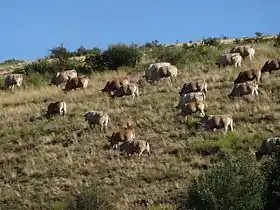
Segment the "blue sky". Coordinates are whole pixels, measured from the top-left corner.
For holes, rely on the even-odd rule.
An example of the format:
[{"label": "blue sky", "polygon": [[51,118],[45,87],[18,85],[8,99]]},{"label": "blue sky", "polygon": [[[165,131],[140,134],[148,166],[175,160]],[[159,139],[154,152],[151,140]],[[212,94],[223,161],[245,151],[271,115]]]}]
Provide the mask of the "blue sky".
[{"label": "blue sky", "polygon": [[140,0],[49,0],[1,0],[0,7],[1,32],[0,39],[0,62],[9,59],[33,60],[48,55],[48,50],[61,44],[71,50],[76,50],[81,44],[88,48],[98,47],[106,50],[108,44],[121,43],[132,43],[143,44],[148,41],[157,40],[161,43],[169,44],[175,43],[177,39],[181,42],[198,40],[205,37],[225,35],[231,37],[253,36],[258,31],[276,35],[280,30],[279,17],[280,0],[235,0],[231,1],[221,0]]}]

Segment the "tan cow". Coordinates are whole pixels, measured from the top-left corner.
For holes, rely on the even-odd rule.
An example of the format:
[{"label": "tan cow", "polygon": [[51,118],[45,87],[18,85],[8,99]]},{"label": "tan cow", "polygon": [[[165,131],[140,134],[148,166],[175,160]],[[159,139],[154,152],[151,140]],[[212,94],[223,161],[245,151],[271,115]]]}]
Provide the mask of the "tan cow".
[{"label": "tan cow", "polygon": [[23,76],[22,74],[10,73],[12,74],[8,74],[4,75],[4,84],[3,89],[6,90],[9,88],[11,88],[12,91],[14,91],[15,86],[20,87],[23,81]]},{"label": "tan cow", "polygon": [[67,111],[67,106],[66,102],[62,101],[56,101],[58,102],[54,102],[49,104],[47,109],[47,113],[46,116],[49,117],[52,115],[58,114],[62,116],[66,115]]},{"label": "tan cow", "polygon": [[233,47],[230,51],[230,53],[239,53],[242,57],[244,60],[248,56],[251,63],[254,59],[255,57],[255,49],[250,45],[242,45],[244,46],[239,46]]},{"label": "tan cow", "polygon": [[180,97],[177,107],[176,105],[176,108],[180,108],[185,107],[183,106],[187,103],[199,101],[205,101],[206,96],[204,92],[192,92],[184,94]]},{"label": "tan cow", "polygon": [[96,125],[100,125],[100,132],[102,132],[102,129],[105,133],[106,131],[108,126],[109,118],[108,114],[102,111],[90,111],[85,114],[84,113],[85,121],[88,121],[89,126],[93,129]]},{"label": "tan cow", "polygon": [[205,111],[204,113],[205,105],[204,101],[195,101],[197,102],[193,102],[185,103],[181,110],[181,112],[184,116],[187,115],[198,112],[200,112],[201,117],[202,116],[205,116]]},{"label": "tan cow", "polygon": [[89,78],[88,77],[83,75],[84,76],[79,76],[72,78],[70,78],[68,79],[64,89],[62,90],[65,91],[71,91],[73,89],[80,88],[84,89],[87,88],[89,80]]},{"label": "tan cow", "polygon": [[234,68],[241,67],[242,60],[242,56],[238,53],[223,53],[220,57],[218,62],[216,63],[220,69],[221,65],[222,66],[224,67],[228,65],[234,65]]},{"label": "tan cow", "polygon": [[205,80],[199,80],[197,81],[186,82],[183,86],[180,92],[179,91],[180,96],[181,96],[187,93],[194,92],[204,92],[206,96],[207,92],[207,86],[208,86]]},{"label": "tan cow", "polygon": [[146,72],[145,76],[146,80],[151,82],[153,83],[157,82],[163,78],[165,78],[176,79],[178,72],[178,71],[177,67],[167,62],[165,62],[161,63],[151,64]]},{"label": "tan cow", "polygon": [[271,73],[273,71],[280,70],[280,59],[275,59],[271,60],[267,60],[261,70],[262,73],[269,72],[267,73]]},{"label": "tan cow", "polygon": [[249,81],[251,81],[256,80],[259,84],[261,77],[261,70],[254,69],[250,69],[250,70],[240,72],[237,77],[234,81],[234,84],[243,83]]},{"label": "tan cow", "polygon": [[228,114],[223,114],[225,115],[208,115],[204,116],[201,120],[201,122],[206,129],[210,129],[214,131],[215,129],[219,129],[224,128],[224,134],[226,134],[228,130],[229,127],[232,132],[233,130],[233,120],[232,116]]},{"label": "tan cow", "polygon": [[128,85],[130,83],[128,78],[126,77],[122,78],[121,78],[110,80],[112,81],[107,81],[107,82],[104,88],[101,90],[103,93],[106,92],[109,94],[110,94],[118,89],[123,85]]},{"label": "tan cow", "polygon": [[68,80],[69,79],[77,77],[77,73],[75,69],[70,69],[72,70],[67,70],[59,72],[56,73],[53,77],[51,81],[50,85],[55,85],[61,87],[61,84],[65,83],[66,84]]},{"label": "tan cow", "polygon": [[110,93],[110,96],[113,97],[119,97],[132,95],[132,98],[139,97],[139,88],[137,84],[135,83],[131,83],[127,85],[123,85],[121,86],[113,92]]},{"label": "tan cow", "polygon": [[127,123],[127,126],[124,126],[123,128],[116,132],[113,132],[111,136],[107,136],[108,141],[111,145],[112,148],[115,149],[118,147],[119,142],[129,141],[133,141],[135,136],[135,134],[131,125],[132,124]]},{"label": "tan cow", "polygon": [[133,141],[129,141],[119,142],[118,145],[119,150],[122,151],[126,152],[129,155],[133,155],[131,154],[138,153],[140,158],[143,152],[147,151],[148,155],[150,155],[150,146],[148,142],[143,140],[135,140]]},{"label": "tan cow", "polygon": [[259,91],[260,92],[258,88],[258,84],[255,80],[253,81],[249,81],[242,83],[234,84],[231,93],[227,96],[232,99],[236,97],[241,97],[246,95],[250,95],[254,96],[254,95],[258,96]]},{"label": "tan cow", "polygon": [[276,146],[280,146],[280,137],[270,137],[270,138],[263,140],[261,145],[257,151],[256,150],[255,155],[258,162],[264,155],[272,156],[272,155],[275,150]]}]

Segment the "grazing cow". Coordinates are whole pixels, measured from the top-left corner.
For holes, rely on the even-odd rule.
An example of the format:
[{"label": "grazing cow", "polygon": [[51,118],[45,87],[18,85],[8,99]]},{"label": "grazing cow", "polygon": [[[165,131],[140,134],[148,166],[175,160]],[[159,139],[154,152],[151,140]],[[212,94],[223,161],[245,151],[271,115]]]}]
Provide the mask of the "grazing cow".
[{"label": "grazing cow", "polygon": [[181,97],[184,94],[192,92],[204,92],[206,96],[207,92],[207,86],[208,86],[206,82],[204,81],[206,80],[201,81],[203,80],[200,80],[196,81],[186,82],[183,86],[180,92],[179,93]]},{"label": "grazing cow", "polygon": [[197,102],[192,102],[184,104],[184,105],[181,110],[181,112],[183,115],[187,115],[198,112],[199,111],[201,116],[205,116],[205,111],[204,113],[205,105],[204,101],[195,101]]},{"label": "grazing cow", "polygon": [[142,77],[145,77],[147,81],[152,81],[150,82],[154,83],[158,81],[163,78],[168,78],[172,79],[177,77],[178,71],[177,67],[166,62],[161,63],[151,64],[146,72],[145,76]]},{"label": "grazing cow", "polygon": [[276,146],[280,146],[280,137],[270,137],[270,138],[263,140],[262,144],[261,145],[257,151],[255,152],[256,160],[259,161],[262,157],[264,155],[272,156],[272,153],[275,151],[276,147]]},{"label": "grazing cow", "polygon": [[224,128],[224,134],[226,134],[228,130],[228,126],[232,132],[233,130],[233,121],[232,117],[228,114],[223,114],[225,115],[208,115],[204,116],[201,120],[201,122],[206,129],[211,129],[214,131],[215,129],[219,129]]},{"label": "grazing cow", "polygon": [[148,142],[143,140],[135,140],[133,141],[129,141],[119,142],[118,145],[119,150],[122,151],[126,152],[129,155],[136,153],[138,153],[140,158],[143,152],[147,151],[148,155],[150,155],[150,146]]},{"label": "grazing cow", "polygon": [[271,73],[273,71],[280,70],[280,59],[275,59],[271,60],[267,60],[261,70],[262,73],[269,72],[267,73]]},{"label": "grazing cow", "polygon": [[61,87],[61,84],[66,83],[69,78],[72,78],[77,77],[77,73],[76,70],[72,69],[73,70],[67,70],[59,72],[58,72],[54,75],[50,84],[51,85],[55,85]]},{"label": "grazing cow", "polygon": [[80,88],[84,89],[87,88],[89,80],[90,79],[86,76],[76,76],[78,77],[70,78],[68,79],[64,89],[62,90],[65,91],[71,91],[73,89]]},{"label": "grazing cow", "polygon": [[235,84],[234,85],[231,92],[228,96],[228,97],[232,99],[236,97],[240,97],[251,94],[252,96],[256,95],[257,97],[259,92],[260,92],[258,88],[258,83],[255,81],[247,81],[247,82]]},{"label": "grazing cow", "polygon": [[67,106],[66,102],[62,101],[58,101],[56,102],[51,103],[48,105],[47,112],[47,117],[50,117],[51,115],[58,114],[61,116],[62,116],[66,115],[67,111]]},{"label": "grazing cow", "polygon": [[96,125],[100,125],[100,132],[102,132],[102,129],[105,133],[106,131],[108,126],[109,118],[108,114],[102,111],[90,111],[85,114],[84,113],[85,121],[88,121],[88,123],[91,129],[95,128]]},{"label": "grazing cow", "polygon": [[241,55],[238,53],[223,53],[220,57],[218,62],[216,63],[220,69],[221,66],[225,67],[227,65],[234,65],[234,68],[241,67],[242,59]]},{"label": "grazing cow", "polygon": [[160,62],[158,63],[154,63],[149,65],[148,69],[145,71],[145,75],[142,77],[146,78],[147,81],[151,80],[152,74],[153,72],[158,70],[161,67],[165,66],[169,66],[172,64],[168,62]]},{"label": "grazing cow", "polygon": [[129,141],[133,141],[135,136],[135,134],[132,127],[128,122],[127,125],[128,126],[123,127],[123,128],[116,132],[113,132],[111,136],[107,136],[108,141],[111,145],[112,148],[115,149],[118,147],[118,143],[120,142]]},{"label": "grazing cow", "polygon": [[242,57],[243,59],[247,57],[249,57],[250,62],[252,62],[254,60],[255,56],[255,49],[250,45],[242,45],[244,46],[239,46],[233,47],[230,51],[230,53],[239,53]]},{"label": "grazing cow", "polygon": [[116,90],[113,92],[113,90],[110,94],[111,97],[119,97],[132,95],[133,98],[139,96],[139,88],[137,84],[135,83],[131,83],[127,85],[123,85],[121,86]]},{"label": "grazing cow", "polygon": [[4,75],[4,85],[3,89],[5,90],[11,87],[12,91],[14,91],[15,85],[18,87],[20,87],[23,81],[23,77],[22,74],[10,73],[12,74],[8,74]]},{"label": "grazing cow", "polygon": [[128,85],[129,83],[129,79],[127,77],[123,77],[125,78],[114,79],[110,81],[107,81],[107,82],[104,88],[100,91],[104,92],[102,93],[107,92],[109,95],[112,92],[116,91],[118,89],[123,85]]},{"label": "grazing cow", "polygon": [[201,101],[205,101],[206,96],[204,92],[189,92],[191,93],[187,93],[181,96],[180,95],[180,99],[178,105],[177,104],[176,108],[180,108],[184,107],[185,104],[190,102]]},{"label": "grazing cow", "polygon": [[237,77],[234,81],[234,84],[243,83],[249,81],[251,81],[256,80],[259,84],[261,77],[261,71],[256,69],[251,69],[249,70],[240,72]]}]

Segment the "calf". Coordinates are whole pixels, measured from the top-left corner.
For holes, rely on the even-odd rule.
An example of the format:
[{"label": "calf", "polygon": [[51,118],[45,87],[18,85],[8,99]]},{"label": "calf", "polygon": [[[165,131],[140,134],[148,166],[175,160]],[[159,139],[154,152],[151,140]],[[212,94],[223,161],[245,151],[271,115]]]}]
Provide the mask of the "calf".
[{"label": "calf", "polygon": [[116,132],[113,132],[111,136],[107,136],[108,141],[111,145],[112,148],[115,149],[118,147],[119,142],[129,141],[133,141],[135,136],[135,134],[132,127],[128,122],[127,125],[128,126],[123,127],[123,128]]},{"label": "calf", "polygon": [[204,113],[205,106],[204,101],[197,101],[195,102],[191,102],[187,103],[182,107],[181,112],[183,115],[187,115],[198,112],[199,111],[201,116],[205,116],[205,111]]},{"label": "calf", "polygon": [[263,140],[262,144],[261,145],[257,151],[255,152],[256,160],[259,161],[262,157],[264,155],[272,156],[272,153],[275,151],[276,147],[276,146],[280,146],[280,137],[270,137],[270,138]]},{"label": "calf", "polygon": [[120,150],[125,152],[129,155],[136,153],[138,153],[140,157],[141,156],[143,152],[147,151],[148,155],[150,155],[150,146],[148,142],[143,140],[136,140],[132,141],[128,141],[120,142],[118,143],[118,147]]},{"label": "calf", "polygon": [[207,92],[207,82],[206,84],[205,80],[201,81],[199,80],[200,81],[196,81],[185,83],[182,88],[180,92],[179,91],[180,96],[181,96],[187,93],[194,92],[204,92],[206,96]]},{"label": "calf", "polygon": [[58,114],[62,116],[66,115],[67,111],[67,106],[66,102],[62,101],[63,102],[58,101],[57,102],[51,103],[48,105],[47,112],[47,117],[50,117],[51,115]]},{"label": "calf", "polygon": [[110,96],[113,97],[119,97],[132,95],[133,98],[139,96],[139,88],[136,83],[130,83],[132,84],[124,85],[121,86],[113,92],[110,93]]},{"label": "calf", "polygon": [[234,81],[234,84],[243,83],[249,81],[251,81],[256,80],[259,84],[261,77],[261,70],[254,69],[250,69],[250,70],[240,72],[237,77]]},{"label": "calf", "polygon": [[100,132],[102,132],[102,129],[105,133],[106,131],[108,126],[109,118],[108,114],[102,111],[90,111],[85,114],[84,113],[85,121],[88,121],[88,123],[91,129],[93,129],[96,125],[100,125]]},{"label": "calf", "polygon": [[251,94],[253,97],[254,95],[258,96],[258,92],[261,92],[258,89],[258,85],[256,81],[249,81],[242,83],[234,84],[234,86],[231,92],[231,93],[227,96],[232,99],[236,97],[240,97]]},{"label": "calf", "polygon": [[104,93],[105,92],[106,92],[110,94],[110,93],[115,91],[121,87],[123,85],[128,85],[129,83],[129,81],[127,77],[124,78],[114,79],[110,81],[107,81],[107,82],[104,88],[100,90]]},{"label": "calf", "polygon": [[204,116],[201,120],[201,122],[206,129],[211,129],[214,131],[215,129],[219,129],[224,128],[224,134],[226,134],[228,130],[228,126],[232,132],[233,130],[233,120],[231,116],[227,114],[223,114],[225,115],[210,115]]}]

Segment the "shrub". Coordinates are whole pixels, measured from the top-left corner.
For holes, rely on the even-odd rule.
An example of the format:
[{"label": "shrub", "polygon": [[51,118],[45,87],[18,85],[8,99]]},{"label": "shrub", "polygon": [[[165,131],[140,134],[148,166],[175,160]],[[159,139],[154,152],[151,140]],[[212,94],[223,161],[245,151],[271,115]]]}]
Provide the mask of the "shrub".
[{"label": "shrub", "polygon": [[114,209],[114,208],[107,199],[108,196],[106,194],[103,190],[97,187],[93,187],[91,188],[85,188],[79,193],[75,195],[74,194],[74,198],[69,204],[66,208],[68,210],[110,210]]},{"label": "shrub", "polygon": [[208,171],[200,175],[198,178],[194,179],[193,183],[189,190],[189,194],[187,200],[183,207],[194,209],[243,209],[250,210],[263,209],[262,196],[264,182],[260,172],[259,172],[254,164],[255,161],[250,160],[250,158],[241,156],[235,160],[227,160],[221,165],[216,166]]},{"label": "shrub", "polygon": [[139,62],[141,55],[139,49],[132,45],[131,46],[127,46],[123,44],[119,44],[119,45],[110,46],[106,51],[102,53],[103,60],[105,61],[106,65],[107,68],[111,70],[118,70],[116,69],[122,66],[135,67],[135,65]]},{"label": "shrub", "polygon": [[279,32],[275,40],[274,47],[280,47],[280,34]]},{"label": "shrub", "polygon": [[264,197],[265,209],[269,210],[273,210],[280,209],[280,151],[279,147],[278,147],[272,160],[267,162],[263,165],[263,169],[265,176],[266,183],[266,187],[264,193]]}]

